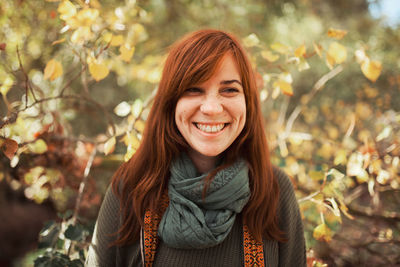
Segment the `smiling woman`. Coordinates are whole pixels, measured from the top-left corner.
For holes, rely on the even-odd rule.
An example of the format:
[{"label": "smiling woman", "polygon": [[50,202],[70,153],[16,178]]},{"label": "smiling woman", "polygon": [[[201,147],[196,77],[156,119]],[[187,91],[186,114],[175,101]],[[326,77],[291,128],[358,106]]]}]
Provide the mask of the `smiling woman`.
[{"label": "smiling woman", "polygon": [[178,129],[190,147],[187,152],[189,156],[198,170],[203,173],[208,172],[214,168],[218,159],[240,134],[244,126],[246,118],[246,107],[245,98],[240,76],[236,62],[231,54],[227,53],[222,59],[212,76],[206,81],[189,87],[180,98],[177,103],[175,113],[175,118]]},{"label": "smiling woman", "polygon": [[271,165],[254,74],[245,52],[237,39],[230,34],[217,30],[201,30],[190,34],[173,45],[166,61],[156,97],[148,118],[141,145],[134,156],[115,173],[100,210],[87,260],[86,266],[291,266],[306,266],[305,248],[302,222],[292,185],[286,174]]}]

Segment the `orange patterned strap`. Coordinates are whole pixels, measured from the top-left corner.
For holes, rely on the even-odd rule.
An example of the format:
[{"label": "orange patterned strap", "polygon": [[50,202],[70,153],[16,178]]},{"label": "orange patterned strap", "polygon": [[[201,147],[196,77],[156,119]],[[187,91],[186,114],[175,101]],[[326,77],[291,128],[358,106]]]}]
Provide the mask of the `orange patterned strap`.
[{"label": "orange patterned strap", "polygon": [[161,199],[160,213],[149,211],[151,210],[146,210],[144,219],[143,240],[142,239],[143,246],[142,250],[143,266],[147,267],[151,267],[154,261],[158,242],[157,231],[158,233],[158,227],[162,217],[162,215],[168,206],[169,202],[168,194],[164,194]]},{"label": "orange patterned strap", "polygon": [[[143,256],[143,265],[146,267],[152,267],[155,257],[158,241],[157,233],[159,224],[161,220],[162,215],[156,213],[149,210],[148,209],[145,213],[143,235],[143,246],[142,250]],[[264,263],[263,242],[257,242],[250,233],[247,225],[243,225],[243,237],[244,259],[244,267],[264,267]],[[162,199],[162,213],[169,204],[168,195],[164,195]]]},{"label": "orange patterned strap", "polygon": [[253,237],[249,231],[247,225],[243,224],[243,237],[244,259],[244,266],[247,267],[253,266],[256,267],[264,267],[264,260],[263,243],[259,242],[255,239]]}]

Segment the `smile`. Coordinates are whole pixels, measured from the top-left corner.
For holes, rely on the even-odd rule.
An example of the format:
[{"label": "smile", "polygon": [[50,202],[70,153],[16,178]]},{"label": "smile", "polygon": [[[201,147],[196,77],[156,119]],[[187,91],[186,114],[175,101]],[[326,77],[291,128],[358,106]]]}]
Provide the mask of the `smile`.
[{"label": "smile", "polygon": [[198,123],[194,123],[197,128],[202,131],[208,133],[215,133],[219,132],[223,130],[227,124],[224,123],[211,125]]}]

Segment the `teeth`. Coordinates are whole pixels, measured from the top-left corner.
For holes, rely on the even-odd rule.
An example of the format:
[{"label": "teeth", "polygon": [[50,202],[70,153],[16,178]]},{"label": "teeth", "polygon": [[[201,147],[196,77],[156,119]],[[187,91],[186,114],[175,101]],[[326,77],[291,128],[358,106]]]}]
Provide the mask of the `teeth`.
[{"label": "teeth", "polygon": [[209,133],[213,133],[221,131],[224,128],[225,124],[221,123],[223,124],[213,125],[213,126],[197,123],[196,122],[196,127],[202,131]]}]

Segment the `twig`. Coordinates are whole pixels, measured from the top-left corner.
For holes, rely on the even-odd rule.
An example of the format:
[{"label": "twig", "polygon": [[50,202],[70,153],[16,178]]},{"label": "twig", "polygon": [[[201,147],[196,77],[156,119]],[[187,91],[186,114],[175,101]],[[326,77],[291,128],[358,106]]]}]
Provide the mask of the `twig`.
[{"label": "twig", "polygon": [[350,137],[350,136],[352,133],[354,129],[355,125],[355,116],[356,115],[352,114],[350,124],[348,130],[346,131],[345,138]]},{"label": "twig", "polygon": [[298,203],[300,203],[310,200],[314,197],[320,193],[320,191],[317,191],[309,195],[298,200]]},{"label": "twig", "polygon": [[284,136],[286,137],[290,135],[289,134],[293,126],[294,122],[298,116],[304,108],[308,103],[323,86],[331,79],[343,71],[343,67],[340,65],[321,77],[315,84],[312,89],[311,92],[306,95],[305,96],[305,100],[306,99],[302,104],[296,107],[289,117],[288,120],[286,127]]},{"label": "twig", "polygon": [[84,175],[83,179],[80,184],[78,195],[75,206],[74,213],[72,219],[72,224],[75,225],[79,211],[81,203],[83,196],[84,191],[86,187],[88,180],[88,176],[93,162],[97,151],[96,146],[94,146],[93,150],[89,158],[84,171]]},{"label": "twig", "polygon": [[23,67],[18,46],[16,47],[17,53],[17,55],[19,63],[20,69],[24,75],[25,79],[25,86],[26,84],[25,93],[25,104],[27,107],[28,103],[28,94],[29,88],[30,90],[35,101],[36,101],[36,97],[31,87],[30,88],[29,78]]},{"label": "twig", "polygon": [[66,89],[67,88],[71,85],[73,81],[79,77],[86,69],[86,65],[83,65],[83,66],[79,73],[78,73],[64,85],[64,87],[62,88],[60,93],[59,96],[63,96],[64,92]]}]

